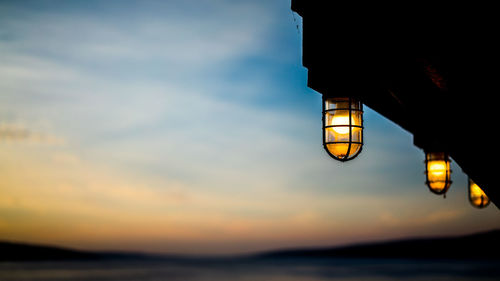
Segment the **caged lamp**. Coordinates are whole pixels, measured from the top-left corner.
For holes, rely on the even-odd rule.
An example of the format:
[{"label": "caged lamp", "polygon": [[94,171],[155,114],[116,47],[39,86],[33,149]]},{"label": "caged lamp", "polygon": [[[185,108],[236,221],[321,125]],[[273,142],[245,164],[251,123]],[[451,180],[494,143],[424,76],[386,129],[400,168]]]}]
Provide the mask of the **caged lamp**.
[{"label": "caged lamp", "polygon": [[480,187],[473,181],[469,178],[468,182],[469,182],[468,186],[469,200],[471,204],[472,205],[477,208],[483,208],[489,205],[490,201],[488,197]]},{"label": "caged lamp", "polygon": [[449,188],[452,182],[451,179],[450,159],[448,154],[444,152],[426,152],[426,157],[425,161],[426,169],[425,173],[426,175],[426,183],[430,190],[432,192],[439,195],[445,194]]},{"label": "caged lamp", "polygon": [[323,96],[323,145],[328,154],[333,158],[340,161],[347,161],[355,158],[361,151],[363,144],[363,112],[362,103],[357,99],[350,97],[327,97]]}]

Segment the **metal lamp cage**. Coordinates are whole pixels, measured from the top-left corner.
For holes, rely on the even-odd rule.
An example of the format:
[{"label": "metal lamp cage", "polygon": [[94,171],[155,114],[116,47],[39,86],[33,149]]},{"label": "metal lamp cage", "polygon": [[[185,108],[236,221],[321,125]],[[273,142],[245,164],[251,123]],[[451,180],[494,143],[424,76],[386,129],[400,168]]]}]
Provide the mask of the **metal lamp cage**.
[{"label": "metal lamp cage", "polygon": [[347,161],[355,158],[361,152],[363,144],[363,106],[360,101],[350,97],[327,97],[323,96],[323,144],[324,148],[331,157],[340,161]]},{"label": "metal lamp cage", "polygon": [[[450,165],[451,161],[448,154],[444,152],[426,152],[426,157],[425,161],[426,171],[425,170],[426,178],[426,183],[430,190],[432,192],[436,194],[441,195],[445,194],[448,190],[452,182],[451,179],[451,172]],[[443,171],[439,170],[439,172],[433,171],[433,165],[443,165]]]},{"label": "metal lamp cage", "polygon": [[488,197],[480,187],[473,181],[469,178],[468,181],[468,195],[471,205],[479,209],[484,208],[489,205],[490,201]]}]

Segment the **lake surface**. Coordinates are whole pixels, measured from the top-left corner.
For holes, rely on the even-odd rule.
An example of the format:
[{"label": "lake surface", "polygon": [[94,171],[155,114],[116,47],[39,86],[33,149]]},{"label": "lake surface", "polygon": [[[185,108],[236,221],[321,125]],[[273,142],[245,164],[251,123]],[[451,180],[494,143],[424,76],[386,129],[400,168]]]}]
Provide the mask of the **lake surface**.
[{"label": "lake surface", "polygon": [[351,281],[372,280],[431,280],[435,281],[444,280],[500,280],[500,261],[477,261],[423,260],[417,261],[392,259],[309,259],[237,259],[211,260],[207,259],[189,260],[133,260],[34,262],[0,262],[0,280],[5,281],[45,280],[56,281],[64,280],[97,281],[155,281],[163,280],[204,281],[208,280],[231,281],[263,280],[276,281],[288,280],[293,281],[347,280]]}]

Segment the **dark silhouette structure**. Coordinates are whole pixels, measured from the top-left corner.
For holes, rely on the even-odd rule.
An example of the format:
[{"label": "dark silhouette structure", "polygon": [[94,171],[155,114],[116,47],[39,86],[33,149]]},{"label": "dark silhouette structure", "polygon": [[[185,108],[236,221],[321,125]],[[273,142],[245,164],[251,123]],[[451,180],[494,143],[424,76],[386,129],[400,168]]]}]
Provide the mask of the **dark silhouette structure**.
[{"label": "dark silhouette structure", "polygon": [[25,261],[69,261],[74,260],[85,261],[100,260],[98,261],[120,260],[167,261],[179,263],[194,263],[199,264],[205,262],[213,263],[220,260],[227,268],[227,262],[240,260],[247,261],[270,258],[274,259],[313,258],[386,258],[395,259],[399,258],[416,259],[463,259],[492,260],[500,262],[500,259],[497,254],[500,250],[500,243],[496,243],[500,238],[500,230],[496,229],[488,231],[459,236],[450,236],[415,238],[409,238],[397,240],[373,241],[357,244],[353,244],[330,247],[285,249],[261,252],[257,253],[231,256],[195,256],[168,254],[154,254],[127,252],[110,252],[84,251],[52,246],[0,241],[0,262]]},{"label": "dark silhouette structure", "polygon": [[[462,236],[450,237],[440,237],[418,238],[373,242],[326,248],[298,249],[290,249],[265,253],[261,255],[262,257],[285,258],[375,258],[406,259],[470,259],[485,260],[490,259],[500,262],[500,259],[497,254],[500,249],[500,244],[497,242],[500,237],[500,230],[492,230],[487,232],[477,233]],[[483,246],[488,244],[488,248]]]},{"label": "dark silhouette structure", "polygon": [[70,249],[41,245],[23,244],[25,243],[6,242],[0,241],[0,262],[5,261],[24,261],[47,260],[90,260],[99,258],[99,255],[96,253],[81,251]]},{"label": "dark silhouette structure", "polygon": [[308,69],[308,87],[326,96],[348,96],[358,98],[364,104],[414,135],[414,144],[425,151],[440,151],[448,153],[467,175],[479,185],[496,205],[500,207],[500,190],[496,185],[496,138],[498,108],[494,100],[498,92],[498,43],[495,43],[498,23],[497,16],[488,14],[496,10],[492,7],[476,8],[470,5],[464,7],[448,6],[443,9],[436,6],[428,7],[385,7],[381,6],[367,7],[357,2],[351,6],[339,4],[334,1],[291,0],[291,8],[301,16],[303,21],[303,66]]}]

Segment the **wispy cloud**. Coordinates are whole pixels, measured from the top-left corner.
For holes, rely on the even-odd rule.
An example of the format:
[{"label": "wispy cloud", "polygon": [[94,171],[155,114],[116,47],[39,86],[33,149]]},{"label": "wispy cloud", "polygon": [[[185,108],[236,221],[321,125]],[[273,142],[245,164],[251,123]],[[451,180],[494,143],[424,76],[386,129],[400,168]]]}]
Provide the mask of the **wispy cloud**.
[{"label": "wispy cloud", "polygon": [[[116,2],[111,2],[100,12],[79,9],[78,5],[63,12],[51,9],[41,9],[28,6],[20,10],[18,6],[11,7],[10,11],[24,16],[20,17],[13,17],[6,14],[1,23],[6,27],[4,31],[5,45],[23,52],[34,52],[41,54],[92,65],[123,62],[152,61],[167,63],[181,69],[188,67],[193,69],[198,66],[209,66],[239,57],[243,54],[251,54],[262,50],[271,35],[269,27],[274,20],[272,12],[260,1],[211,1],[192,3],[181,3],[169,1],[146,1],[142,2],[128,2],[129,6]],[[115,12],[125,12],[129,18],[110,17]],[[131,10],[122,11],[123,7]],[[133,10],[136,5],[139,9]]]},{"label": "wispy cloud", "polygon": [[50,134],[32,131],[17,123],[6,123],[0,122],[0,142],[9,143],[21,143],[36,144],[59,145],[64,145],[65,143],[64,138]]}]

